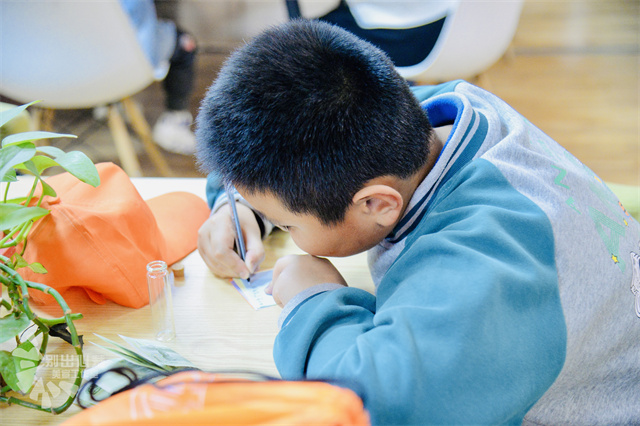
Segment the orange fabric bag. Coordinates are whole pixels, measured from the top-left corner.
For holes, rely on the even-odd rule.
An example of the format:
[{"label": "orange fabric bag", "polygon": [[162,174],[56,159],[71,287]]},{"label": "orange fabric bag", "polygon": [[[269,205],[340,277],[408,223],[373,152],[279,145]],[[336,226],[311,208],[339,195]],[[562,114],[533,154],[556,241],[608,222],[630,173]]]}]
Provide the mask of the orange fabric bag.
[{"label": "orange fabric bag", "polygon": [[[49,214],[34,224],[24,256],[28,262],[40,262],[49,272],[45,274],[37,274],[25,268],[20,271],[23,279],[47,284],[62,294],[73,287],[80,288],[95,302],[102,304],[109,300],[127,307],[139,308],[149,303],[146,275],[146,264],[154,260],[165,260],[169,266],[197,249],[197,230],[209,216],[210,211],[204,199],[188,192],[174,192],[143,200],[128,175],[114,163],[101,163],[96,165],[102,183],[95,188],[80,181],[67,172],[48,178],[47,182],[57,193],[57,197],[46,197],[41,206],[50,210]],[[31,292],[31,299],[39,303],[53,303],[53,297],[39,292]]]},{"label": "orange fabric bag", "polygon": [[361,400],[353,391],[324,382],[304,381],[253,381],[230,377],[223,374],[208,373],[194,370],[177,373],[154,384],[145,384],[117,394],[79,413],[62,424],[66,426],[95,425],[111,426],[120,425],[232,425],[303,425],[307,426],[334,425],[369,425],[369,418]]}]

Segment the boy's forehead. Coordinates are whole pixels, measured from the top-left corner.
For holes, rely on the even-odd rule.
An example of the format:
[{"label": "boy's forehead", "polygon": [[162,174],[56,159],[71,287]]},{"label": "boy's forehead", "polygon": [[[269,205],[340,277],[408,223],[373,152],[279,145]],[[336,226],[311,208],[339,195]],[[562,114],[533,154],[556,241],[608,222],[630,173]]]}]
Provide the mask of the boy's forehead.
[{"label": "boy's forehead", "polygon": [[237,188],[239,192],[251,206],[257,212],[276,226],[288,226],[294,224],[320,224],[319,220],[313,215],[306,213],[301,213],[290,210],[280,198],[274,194],[269,192],[256,192],[248,191]]},{"label": "boy's forehead", "polygon": [[261,203],[272,204],[276,205],[278,204],[282,205],[281,200],[274,194],[268,191],[250,190],[246,188],[241,185],[234,186],[241,196],[248,200],[251,199]]},{"label": "boy's forehead", "polygon": [[264,192],[248,191],[239,186],[237,189],[240,194],[248,201],[251,206],[271,221],[272,221],[288,214],[292,214],[277,196],[269,192]]}]

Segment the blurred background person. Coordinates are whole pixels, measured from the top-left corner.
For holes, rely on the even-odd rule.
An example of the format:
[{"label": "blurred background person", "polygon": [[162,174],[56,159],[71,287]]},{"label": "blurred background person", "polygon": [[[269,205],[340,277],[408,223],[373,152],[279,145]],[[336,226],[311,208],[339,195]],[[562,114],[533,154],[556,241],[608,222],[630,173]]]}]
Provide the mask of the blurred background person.
[{"label": "blurred background person", "polygon": [[159,78],[166,74],[162,83],[165,94],[165,110],[160,116],[153,127],[153,138],[156,143],[167,151],[180,154],[189,155],[195,153],[195,137],[192,129],[193,117],[189,110],[189,104],[193,89],[194,73],[194,65],[197,48],[196,42],[194,37],[177,26],[173,21],[158,18],[156,8],[152,0],[120,0],[123,8],[129,16],[136,30],[139,43],[150,61],[154,67]]}]

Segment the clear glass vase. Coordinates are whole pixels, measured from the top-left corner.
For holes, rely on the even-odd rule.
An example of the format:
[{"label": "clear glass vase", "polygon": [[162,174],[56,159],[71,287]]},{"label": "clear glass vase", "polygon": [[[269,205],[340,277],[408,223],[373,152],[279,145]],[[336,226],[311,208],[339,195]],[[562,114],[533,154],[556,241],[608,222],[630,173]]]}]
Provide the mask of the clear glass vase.
[{"label": "clear glass vase", "polygon": [[147,280],[149,292],[149,301],[152,319],[152,324],[155,338],[160,341],[170,341],[176,336],[172,299],[173,273],[168,269],[167,265],[164,261],[158,260],[149,263],[146,268],[147,270]]}]

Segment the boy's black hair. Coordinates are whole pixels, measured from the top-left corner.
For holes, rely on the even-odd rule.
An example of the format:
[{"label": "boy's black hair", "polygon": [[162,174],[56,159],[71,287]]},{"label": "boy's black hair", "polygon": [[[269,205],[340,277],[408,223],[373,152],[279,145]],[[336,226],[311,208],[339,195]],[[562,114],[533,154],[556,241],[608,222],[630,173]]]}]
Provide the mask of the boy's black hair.
[{"label": "boy's black hair", "polygon": [[317,21],[295,20],[267,30],[230,55],[203,101],[197,119],[198,161],[204,172],[217,172],[222,178],[249,191],[276,195],[291,212],[312,214],[327,225],[342,221],[355,193],[368,181],[376,177],[390,175],[406,178],[418,171],[428,159],[431,125],[406,82],[396,71],[392,63],[381,50],[338,27]]}]

